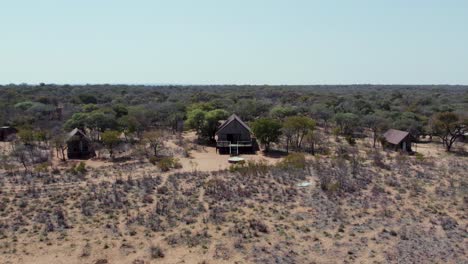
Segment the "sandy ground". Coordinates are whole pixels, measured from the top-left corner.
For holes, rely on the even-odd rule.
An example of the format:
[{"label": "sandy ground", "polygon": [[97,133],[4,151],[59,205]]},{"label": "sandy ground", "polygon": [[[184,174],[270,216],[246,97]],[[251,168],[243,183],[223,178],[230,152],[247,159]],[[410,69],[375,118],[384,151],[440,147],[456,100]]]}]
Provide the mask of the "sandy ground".
[{"label": "sandy ground", "polygon": [[[116,163],[104,158],[95,158],[87,160],[68,160],[64,162],[58,157],[54,150],[51,162],[52,166],[64,170],[71,168],[81,162],[85,163],[86,167],[92,171],[98,171],[103,169],[108,172],[104,176],[90,179],[87,182],[97,183],[103,181],[111,181],[115,180],[116,175],[113,175],[119,167],[135,163],[136,167],[130,174],[123,174],[118,177],[126,178],[130,176],[133,178],[139,178],[152,173],[156,173],[162,177],[164,182],[169,175],[176,173],[191,172],[212,172],[229,169],[232,164],[228,162],[230,155],[222,155],[216,152],[216,147],[199,145],[195,143],[197,137],[194,132],[183,132],[184,146],[190,148],[189,157],[182,155],[184,149],[176,144],[176,139],[172,137],[167,140],[164,144],[165,153],[172,153],[173,156],[178,159],[182,167],[178,169],[173,169],[167,172],[162,172],[155,166],[145,161],[142,163],[135,159]],[[272,166],[282,160],[282,156],[266,156],[262,151],[258,151],[254,154],[247,154],[239,156],[247,161],[264,162]],[[82,183],[58,184],[56,187],[54,183],[48,186],[51,188],[73,188],[86,185],[87,181]],[[11,150],[11,142],[0,142],[0,154],[7,155]],[[17,186],[10,186],[7,184],[3,187],[9,190],[19,189]],[[99,154],[106,157],[105,150]],[[131,153],[121,153],[124,155],[131,155]],[[5,171],[0,167],[0,173]],[[22,169],[18,164],[17,168]]]},{"label": "sandy ground", "polygon": [[[100,259],[106,259],[111,263],[131,263],[136,259],[145,257],[148,253],[146,249],[153,244],[157,244],[165,237],[150,237],[146,241],[128,240],[125,244],[131,245],[131,249],[123,249],[121,238],[117,236],[108,249],[96,248],[91,249],[95,258],[92,260],[88,258],[75,259],[75,255],[80,255],[87,241],[95,245],[113,240],[110,234],[91,235],[92,227],[80,226],[68,231],[67,238],[63,241],[63,245],[55,244],[34,243],[29,245],[28,250],[23,251],[20,258],[11,257],[1,260],[7,263],[34,263],[44,264],[49,263],[94,263]],[[168,175],[179,172],[210,172],[227,169],[232,165],[227,161],[231,156],[218,154],[215,147],[203,146],[194,144],[196,136],[192,131],[183,135],[185,141],[190,147],[189,158],[180,154],[182,149],[175,143],[175,139],[171,139],[164,143],[166,149],[179,159],[182,168],[165,173],[159,173],[165,181]],[[202,249],[181,247],[166,251],[164,259],[155,260],[154,263],[203,263],[206,255],[213,255],[215,242],[208,249]],[[104,159],[82,160],[90,170],[109,168],[109,173],[116,164]],[[260,151],[255,154],[239,155],[247,161],[262,161],[270,164],[274,164],[280,161],[281,157],[267,157]],[[69,160],[65,163],[54,155],[52,161],[53,166],[62,167],[70,167],[82,161],[78,160]],[[140,176],[150,172],[157,171],[156,167],[150,170],[147,163],[134,170],[131,177]],[[0,150],[7,154],[10,150],[11,143],[0,142]],[[234,256],[228,262],[220,260],[216,263],[230,263],[237,261],[243,262],[242,258]],[[113,179],[103,176],[97,179],[89,179],[93,182]],[[118,163],[120,165],[139,162],[135,160]],[[138,253],[126,254],[125,250]],[[60,188],[72,188],[67,185]],[[53,233],[49,239],[54,240]],[[76,183],[73,183],[74,187],[78,187]]]},{"label": "sandy ground", "polygon": [[[203,172],[210,172],[228,169],[231,165],[228,161],[230,155],[221,155],[217,153],[215,147],[205,146],[195,144],[196,136],[195,132],[183,132],[183,138],[186,144],[190,146],[190,157],[185,157],[180,154],[183,149],[176,144],[176,140],[173,138],[165,142],[165,148],[172,152],[176,158],[178,158],[183,168],[171,171],[171,173],[176,172],[192,172],[196,171]],[[426,143],[413,144],[413,150],[417,153],[423,154],[426,157],[444,157],[448,155],[444,150],[443,145],[436,142]],[[281,157],[266,156],[261,150],[253,154],[245,154],[238,156],[248,161],[262,161],[268,164],[273,165],[282,160]],[[116,164],[105,159],[91,159],[84,161],[87,167],[94,168],[98,168],[115,165]],[[52,162],[53,166],[68,166],[80,162],[79,160],[69,160],[66,165],[54,155]],[[11,143],[7,142],[0,142],[0,154],[5,154],[11,151]],[[466,144],[462,144],[457,142],[454,146],[454,150],[466,149]],[[135,163],[135,159],[118,164]],[[367,139],[361,143],[371,143],[371,139]],[[335,141],[331,136],[330,141]]]},{"label": "sandy ground", "polygon": [[[181,169],[174,170],[171,172],[191,172],[195,171],[206,172],[210,172],[227,169],[233,164],[227,162],[231,155],[221,155],[217,153],[215,147],[199,145],[195,145],[196,136],[194,132],[186,132],[182,134],[185,142],[191,146],[189,153],[190,153],[190,157],[185,157],[180,154],[182,152],[182,148],[175,143],[175,139],[170,139],[164,143],[164,147],[168,150],[173,153],[176,158],[178,158],[182,166]],[[262,161],[268,164],[275,164],[282,159],[279,157],[275,157],[265,156],[262,151],[259,151],[254,154],[243,154],[239,156],[247,161]],[[97,168],[115,164],[106,160],[91,159],[85,161],[86,165],[93,168]],[[134,161],[128,161],[121,164],[136,162]]]},{"label": "sandy ground", "polygon": [[[183,167],[180,171],[188,172],[196,170],[199,171],[208,172],[222,170],[227,169],[232,165],[227,160],[231,157],[228,155],[221,155],[216,152],[216,148],[203,146],[195,150],[190,151],[190,158],[182,157],[178,157]],[[239,157],[243,158],[247,161],[261,161],[265,162],[269,164],[274,164],[278,162],[281,158],[274,158],[266,156],[262,152],[258,152],[255,154],[240,155]],[[172,148],[171,143],[168,144]]]},{"label": "sandy ground", "polygon": [[[147,261],[147,257],[149,253],[147,249],[151,245],[164,244],[162,236],[140,238],[136,239],[126,235],[125,239],[110,232],[93,233],[102,228],[99,224],[94,227],[95,224],[81,224],[69,230],[66,238],[62,240],[56,239],[60,234],[51,234],[49,238],[51,243],[46,242],[24,243],[27,247],[24,251],[4,258],[0,257],[0,263],[37,263],[41,264],[52,263],[95,263],[100,259],[106,259],[111,263],[131,263],[136,259],[145,259],[146,263],[204,263],[206,256],[213,256],[215,242],[205,249],[181,247],[164,250],[166,255],[164,259],[152,260]],[[180,161],[182,168],[161,174],[164,178],[173,173],[199,171],[208,172],[228,169],[231,165],[228,161],[229,155],[218,155],[214,147],[200,146],[194,146],[190,151],[190,157],[184,157],[180,154],[175,155]],[[443,159],[451,154],[446,153],[441,145],[436,143],[414,145],[414,150],[426,157],[430,157]],[[261,160],[270,164],[274,164],[282,160],[278,157],[267,157],[261,151],[251,155],[240,155],[247,160],[257,161]],[[116,165],[116,163],[95,159],[84,161],[88,167],[95,169]],[[83,249],[88,241],[95,246],[91,249],[92,258],[86,257],[75,257],[82,254]],[[143,173],[157,171],[156,167],[146,164],[134,172],[142,176]],[[237,261],[245,263],[240,255],[234,255],[229,261],[215,260],[206,263],[233,263]],[[170,140],[164,145],[175,153],[180,153],[181,147],[177,146],[174,140]],[[333,248],[334,239],[330,238],[323,238],[322,242],[325,247]],[[184,133],[184,139],[189,142],[193,142],[195,135],[191,133]],[[8,150],[10,143],[0,142],[0,151]],[[213,241],[224,239],[219,233],[213,236]],[[328,259],[314,259],[320,263],[327,263]],[[375,236],[380,231],[376,229],[375,234],[369,232],[369,238]],[[80,161],[73,161],[66,164],[69,166]],[[53,163],[60,164],[61,162],[54,158]],[[137,161],[129,161],[118,164],[133,163]],[[107,221],[103,219],[97,223],[103,224]],[[382,250],[379,248],[372,248],[377,252]],[[374,215],[371,209],[367,214]],[[94,180],[106,180],[104,177]],[[143,228],[138,233],[144,233]],[[379,260],[384,263],[384,258]],[[210,226],[210,230],[216,229]]]}]

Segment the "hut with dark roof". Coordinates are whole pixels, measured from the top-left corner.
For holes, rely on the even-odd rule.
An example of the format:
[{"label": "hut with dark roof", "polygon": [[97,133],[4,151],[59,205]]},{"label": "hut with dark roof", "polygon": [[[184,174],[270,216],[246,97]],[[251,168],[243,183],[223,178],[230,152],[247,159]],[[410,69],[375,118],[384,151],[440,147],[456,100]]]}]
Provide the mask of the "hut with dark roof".
[{"label": "hut with dark roof", "polygon": [[92,140],[82,131],[77,128],[75,128],[68,134],[66,139],[67,145],[67,155],[69,159],[87,159],[91,158],[95,156],[95,152],[92,144]]},{"label": "hut with dark roof", "polygon": [[413,138],[409,132],[394,129],[390,129],[384,133],[383,136],[383,143],[384,147],[391,148],[395,150],[400,150],[408,152],[412,152],[411,146],[413,139]]},{"label": "hut with dark roof", "polygon": [[4,127],[0,127],[0,141],[10,141],[14,139],[17,132],[18,132],[15,128],[8,126],[2,126]]},{"label": "hut with dark roof", "polygon": [[459,137],[457,139],[458,142],[467,143],[468,143],[468,132],[465,133]]},{"label": "hut with dark roof", "polygon": [[255,141],[252,135],[252,132],[248,125],[243,122],[237,115],[233,114],[225,121],[220,125],[216,133],[216,146],[220,153],[228,153],[232,155],[237,155],[242,152],[251,152],[255,150]]}]

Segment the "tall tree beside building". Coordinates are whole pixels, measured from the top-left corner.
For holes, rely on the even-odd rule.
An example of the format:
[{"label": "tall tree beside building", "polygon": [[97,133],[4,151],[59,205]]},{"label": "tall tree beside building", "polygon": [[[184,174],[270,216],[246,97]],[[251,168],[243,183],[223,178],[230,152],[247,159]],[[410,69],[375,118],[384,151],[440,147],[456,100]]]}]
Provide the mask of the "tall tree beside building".
[{"label": "tall tree beside building", "polygon": [[102,141],[105,147],[109,150],[110,158],[113,159],[114,157],[114,150],[117,145],[120,141],[119,137],[121,132],[109,130],[102,133]]},{"label": "tall tree beside building", "polygon": [[256,137],[265,148],[265,152],[268,152],[270,149],[270,144],[273,142],[278,142],[279,138],[281,134],[281,124],[277,120],[269,118],[260,118],[252,123],[251,127]]},{"label": "tall tree beside building", "polygon": [[437,136],[440,137],[446,149],[446,151],[450,151],[452,147],[456,140],[468,132],[468,119],[462,119],[456,114],[452,112],[442,112],[444,113],[439,113],[435,115],[434,124],[434,131]]},{"label": "tall tree beside building", "polygon": [[315,120],[305,116],[292,116],[287,118],[286,118],[283,126],[285,130],[289,132],[290,137],[289,138],[288,147],[290,142],[296,149],[301,148],[303,140],[306,135],[314,130],[316,126]]}]

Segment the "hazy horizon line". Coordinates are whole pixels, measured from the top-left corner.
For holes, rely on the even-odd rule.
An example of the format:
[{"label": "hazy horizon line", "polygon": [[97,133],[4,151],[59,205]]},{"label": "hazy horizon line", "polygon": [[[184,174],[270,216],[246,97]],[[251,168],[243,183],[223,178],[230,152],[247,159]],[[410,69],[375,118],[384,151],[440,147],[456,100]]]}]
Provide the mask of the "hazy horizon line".
[{"label": "hazy horizon line", "polygon": [[203,84],[197,83],[129,83],[125,83],[99,82],[93,83],[89,82],[79,83],[48,83],[44,82],[34,83],[20,82],[22,83],[0,83],[0,86],[16,85],[17,86],[30,86],[53,85],[62,86],[66,85],[75,86],[107,85],[115,85],[138,86],[468,86],[468,84],[457,84],[441,83],[437,84],[417,83],[350,83],[338,83],[332,84],[330,83],[326,84],[322,83],[310,84],[252,84],[244,83],[246,84],[226,83],[207,83]]}]

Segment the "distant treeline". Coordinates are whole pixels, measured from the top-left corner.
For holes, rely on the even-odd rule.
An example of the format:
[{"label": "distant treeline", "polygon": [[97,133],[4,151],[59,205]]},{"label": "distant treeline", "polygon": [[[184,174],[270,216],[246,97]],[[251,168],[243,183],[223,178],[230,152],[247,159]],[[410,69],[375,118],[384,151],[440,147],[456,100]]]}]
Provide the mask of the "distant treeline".
[{"label": "distant treeline", "polygon": [[452,112],[460,116],[466,115],[468,108],[468,86],[436,85],[291,85],[287,86],[251,85],[169,85],[157,86],[135,85],[58,85],[41,83],[40,85],[14,84],[0,86],[0,125],[11,125],[17,127],[26,127],[51,133],[67,131],[75,127],[85,127],[102,131],[111,129],[136,132],[143,131],[150,127],[160,127],[175,128],[180,120],[187,120],[191,111],[198,110],[207,111],[222,110],[228,113],[235,113],[248,123],[264,116],[280,120],[290,116],[307,116],[316,120],[318,124],[323,126],[332,125],[336,126],[345,119],[353,120],[356,126],[367,127],[362,121],[377,117],[384,120],[389,127],[410,131],[414,136],[431,134],[431,117],[438,113]]}]

